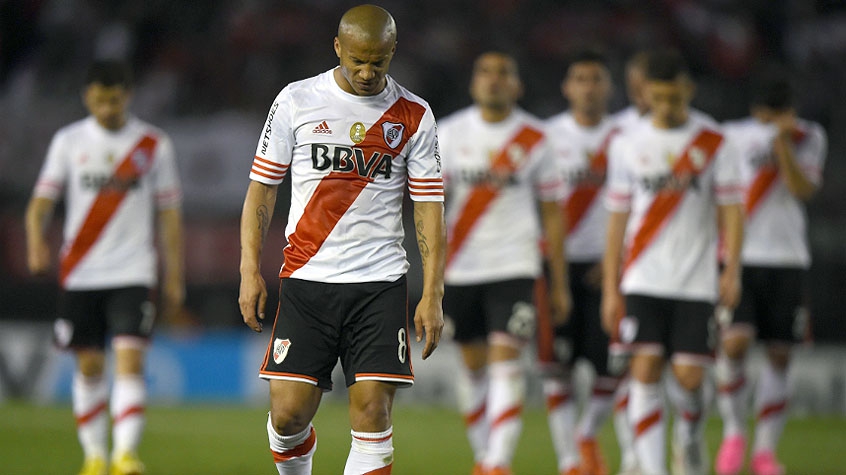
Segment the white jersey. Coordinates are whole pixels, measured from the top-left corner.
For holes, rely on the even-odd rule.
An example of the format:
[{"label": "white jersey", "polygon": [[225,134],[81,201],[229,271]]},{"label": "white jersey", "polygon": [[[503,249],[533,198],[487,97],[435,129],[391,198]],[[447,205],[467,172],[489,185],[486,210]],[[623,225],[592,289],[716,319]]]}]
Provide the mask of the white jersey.
[{"label": "white jersey", "polygon": [[640,113],[634,105],[631,105],[615,113],[611,116],[611,120],[622,130],[628,130],[637,126],[646,116]]},{"label": "white jersey", "polygon": [[742,200],[739,173],[736,154],[713,121],[691,114],[686,124],[674,129],[657,129],[649,122],[645,122],[617,138],[611,145],[606,205],[611,212],[630,212],[625,237],[627,253],[620,289],[626,294],[641,294],[672,299],[716,301],[717,295],[717,228],[716,205],[739,204]]},{"label": "white jersey", "polygon": [[541,262],[539,243],[541,228],[537,208],[538,201],[560,201],[563,197],[563,185],[560,174],[551,157],[541,121],[524,111],[517,109],[506,119],[497,123],[484,122],[478,107],[472,106],[454,113],[441,121],[439,134],[444,166],[444,176],[448,197],[446,211],[448,235],[447,265],[445,273],[445,282],[455,285],[477,284],[516,278],[533,278],[540,274]]},{"label": "white jersey", "polygon": [[406,273],[408,264],[403,246],[402,203],[406,186],[414,201],[443,201],[443,182],[441,176],[434,117],[428,104],[399,85],[389,76],[384,90],[375,96],[359,96],[347,93],[338,86],[331,70],[317,76],[289,84],[276,96],[259,139],[249,179],[276,186],[289,174],[291,178],[291,204],[286,230],[287,241],[280,276],[329,283],[393,281]]},{"label": "white jersey", "polygon": [[553,155],[563,173],[566,193],[562,206],[567,216],[568,233],[566,243],[566,252],[569,262],[595,262],[601,259],[604,249],[607,214],[603,204],[607,163],[607,150],[613,137],[620,130],[610,118],[606,118],[594,127],[585,127],[578,124],[570,112],[565,112],[547,119],[547,132]]},{"label": "white jersey", "polygon": [[111,131],[100,126],[92,116],[63,127],[54,135],[34,190],[34,196],[56,200],[64,196],[66,211],[60,269],[60,281],[64,289],[73,290],[104,289],[138,285],[152,287],[157,283],[157,260],[155,251],[154,224],[157,209],[180,207],[182,195],[171,140],[160,130],[132,116],[119,131]]},{"label": "white jersey", "polygon": [[[804,204],[790,193],[780,177],[772,146],[777,130],[775,126],[762,123],[752,118],[725,123],[724,129],[728,138],[734,143],[739,152],[741,174],[746,193],[747,220],[745,229],[742,262],[747,265],[773,267],[792,267],[809,268],[811,261],[807,238],[807,221]],[[817,185],[821,185],[827,142],[825,133],[821,125],[799,119],[794,135],[794,152],[798,164],[807,179]]]}]

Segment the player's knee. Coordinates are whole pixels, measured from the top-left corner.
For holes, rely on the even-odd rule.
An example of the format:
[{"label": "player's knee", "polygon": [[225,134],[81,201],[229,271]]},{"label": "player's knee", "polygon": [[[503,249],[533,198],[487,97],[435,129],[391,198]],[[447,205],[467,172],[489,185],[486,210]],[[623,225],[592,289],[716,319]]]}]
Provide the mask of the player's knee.
[{"label": "player's knee", "polygon": [[696,391],[702,384],[704,371],[702,367],[694,366],[677,366],[672,369],[679,385],[687,391]]},{"label": "player's knee", "polygon": [[632,358],[631,365],[632,376],[639,382],[648,384],[660,382],[664,363],[663,357],[655,355],[643,354],[637,354]]},{"label": "player's knee", "polygon": [[767,352],[768,358],[773,367],[779,370],[786,370],[790,359],[790,347],[787,345],[771,345],[767,347]]},{"label": "player's knee", "polygon": [[79,372],[86,377],[97,377],[103,375],[105,364],[105,355],[103,352],[95,350],[81,350],[76,353],[77,359],[77,367]]},{"label": "player's knee", "polygon": [[740,359],[744,358],[749,347],[750,343],[750,339],[745,336],[736,335],[732,337],[727,338],[722,341],[722,351],[729,359]]},{"label": "player's knee", "polygon": [[285,435],[292,435],[302,432],[308,426],[311,421],[310,417],[292,408],[278,407],[271,407],[270,416],[270,420],[273,427],[278,434]]}]

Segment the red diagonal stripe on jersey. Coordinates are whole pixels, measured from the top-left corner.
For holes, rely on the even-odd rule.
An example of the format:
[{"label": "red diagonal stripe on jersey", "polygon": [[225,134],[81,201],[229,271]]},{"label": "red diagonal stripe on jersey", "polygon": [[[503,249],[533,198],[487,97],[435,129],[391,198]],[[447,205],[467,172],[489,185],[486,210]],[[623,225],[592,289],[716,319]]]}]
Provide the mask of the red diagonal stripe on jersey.
[{"label": "red diagonal stripe on jersey", "polygon": [[[67,253],[63,256],[60,266],[60,282],[64,283],[68,276],[93,246],[125,197],[128,190],[124,187],[115,187],[106,185],[102,188],[92,204],[86,217]],[[115,170],[111,181],[122,183],[129,183],[137,179],[149,168],[157,142],[156,138],[146,134],[122,160]],[[142,156],[146,161],[142,163],[136,163],[134,157]]]},{"label": "red diagonal stripe on jersey", "polygon": [[313,448],[316,442],[316,434],[313,426],[310,431],[309,435],[305,441],[299,445],[289,450],[282,452],[278,452],[271,450],[274,459],[274,463],[284,462],[293,458],[304,456]]},{"label": "red diagonal stripe on jersey", "polygon": [[[747,191],[745,209],[747,218],[751,216],[756,211],[766,195],[771,191],[778,177],[778,167],[774,164],[768,164],[761,167],[752,182]],[[807,136],[805,131],[795,128],[791,134],[791,141],[796,145],[804,141]]]},{"label": "red diagonal stripe on jersey", "polygon": [[[288,245],[284,251],[284,262],[280,277],[288,277],[295,271],[303,266],[316,254],[338,222],[347,211],[372,178],[359,176],[356,172],[330,172],[317,186],[306,206],[294,232],[290,235]],[[368,161],[375,152],[393,155],[404,147],[409,138],[416,133],[425,111],[424,106],[400,97],[368,130],[363,141],[353,147],[362,149]],[[387,121],[404,124],[406,128],[401,141],[394,150],[388,147],[383,136],[382,123]]]},{"label": "red diagonal stripe on jersey", "polygon": [[[471,189],[457,220],[448,233],[449,239],[447,250],[446,265],[449,266],[451,262],[469,235],[473,227],[499,193],[499,189],[492,185],[483,183],[475,186]],[[542,132],[530,127],[523,127],[516,135],[505,144],[491,163],[491,171],[497,174],[510,175],[516,172],[520,166],[528,162],[528,156],[531,150],[543,137]],[[514,163],[509,152],[514,145],[520,146],[527,157],[520,163]]]},{"label": "red diagonal stripe on jersey", "polygon": [[659,409],[649,414],[637,422],[634,429],[634,433],[635,437],[639,437],[661,421],[662,415],[662,411]]},{"label": "red diagonal stripe on jersey", "polygon": [[[670,189],[664,189],[658,191],[645,215],[641,226],[637,231],[632,241],[624,267],[624,271],[647,249],[667,220],[674,212],[684,196],[686,190]],[[688,176],[694,177],[707,167],[714,158],[716,152],[723,140],[723,136],[716,131],[704,129],[689,143],[677,161],[672,171],[673,176],[677,177]],[[696,148],[704,154],[704,161],[698,169],[692,162],[690,152]]]},{"label": "red diagonal stripe on jersey", "polygon": [[[602,183],[596,183],[589,179],[577,186],[566,201],[564,208],[567,226],[568,235],[572,233],[580,224],[587,211],[593,204],[602,186]],[[607,156],[608,148],[613,138],[620,130],[614,127],[603,140],[599,148],[592,156],[589,164],[590,176],[605,176],[607,167]]]}]

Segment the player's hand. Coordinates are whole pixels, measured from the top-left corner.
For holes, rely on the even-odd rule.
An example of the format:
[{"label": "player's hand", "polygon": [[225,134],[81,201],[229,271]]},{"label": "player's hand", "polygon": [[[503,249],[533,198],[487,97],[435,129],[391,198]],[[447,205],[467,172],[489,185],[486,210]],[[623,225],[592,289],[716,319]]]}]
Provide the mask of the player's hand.
[{"label": "player's hand", "polygon": [[264,320],[265,316],[265,308],[267,297],[267,291],[265,281],[258,271],[244,274],[242,272],[239,295],[239,304],[242,317],[246,325],[256,332],[262,332],[262,324],[260,320]]},{"label": "player's hand", "polygon": [[40,240],[39,242],[30,244],[27,248],[27,263],[30,273],[35,276],[46,275],[50,267],[50,250],[46,241]]},{"label": "player's hand", "polygon": [[603,330],[610,336],[616,335],[622,315],[624,307],[624,300],[622,294],[617,290],[612,291],[603,291],[601,303],[601,321]]},{"label": "player's hand", "polygon": [[572,299],[568,288],[563,287],[561,288],[552,288],[550,291],[550,301],[552,313],[552,321],[553,325],[558,326],[565,324],[568,320],[572,309]]},{"label": "player's hand", "polygon": [[773,119],[773,123],[778,130],[779,136],[791,140],[793,132],[797,126],[797,119],[794,111],[787,111],[775,115]]},{"label": "player's hand", "polygon": [[425,343],[422,355],[423,360],[428,358],[438,346],[444,325],[443,312],[441,300],[437,298],[424,296],[420,301],[416,309],[414,319],[416,341],[420,343],[425,333]]},{"label": "player's hand", "polygon": [[740,272],[738,269],[726,266],[720,274],[719,284],[720,304],[729,309],[735,309],[739,303],[741,294]]}]

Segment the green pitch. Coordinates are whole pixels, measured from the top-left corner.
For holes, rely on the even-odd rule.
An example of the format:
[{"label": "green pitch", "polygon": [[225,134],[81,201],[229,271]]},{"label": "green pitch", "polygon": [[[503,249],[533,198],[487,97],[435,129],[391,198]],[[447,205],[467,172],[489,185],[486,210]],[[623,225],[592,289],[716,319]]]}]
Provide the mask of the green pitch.
[{"label": "green pitch", "polygon": [[[266,410],[258,407],[195,405],[170,407],[150,407],[147,412],[147,428],[140,452],[150,475],[188,475],[192,474],[253,475],[276,473],[269,453],[265,431]],[[13,475],[32,474],[73,475],[81,464],[81,452],[77,444],[70,407],[38,406],[22,403],[0,403],[0,474]],[[395,462],[393,472],[398,475],[468,475],[472,462],[461,420],[456,412],[447,408],[399,405],[395,408],[394,427]],[[791,475],[832,475],[846,473],[846,418],[804,418],[789,420],[779,452]],[[350,442],[346,406],[335,402],[322,405],[315,422],[319,441],[313,470],[316,475],[338,475],[342,473]],[[517,475],[552,475],[557,471],[544,414],[538,407],[526,410],[524,428],[513,467]],[[608,422],[600,437],[611,467],[617,467],[617,453],[612,427]],[[718,445],[720,422],[712,418],[707,434],[712,455]]]}]

